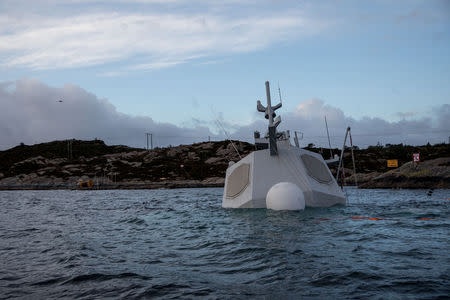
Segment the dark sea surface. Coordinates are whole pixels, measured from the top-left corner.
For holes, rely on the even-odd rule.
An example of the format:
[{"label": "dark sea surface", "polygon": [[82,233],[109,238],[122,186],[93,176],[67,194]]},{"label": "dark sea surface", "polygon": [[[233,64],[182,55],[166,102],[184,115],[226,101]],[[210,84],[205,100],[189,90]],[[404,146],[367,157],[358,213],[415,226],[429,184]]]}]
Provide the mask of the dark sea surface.
[{"label": "dark sea surface", "polygon": [[91,299],[95,298],[128,299],[142,298],[275,299],[343,299],[347,298],[376,299],[423,299],[448,298],[450,294],[450,190],[435,190],[429,197],[426,190],[365,190],[347,189],[348,205],[319,209],[308,208],[301,212],[279,212],[262,209],[221,209],[222,188],[207,189],[83,191],[0,191],[0,298],[52,299],[61,298]]}]

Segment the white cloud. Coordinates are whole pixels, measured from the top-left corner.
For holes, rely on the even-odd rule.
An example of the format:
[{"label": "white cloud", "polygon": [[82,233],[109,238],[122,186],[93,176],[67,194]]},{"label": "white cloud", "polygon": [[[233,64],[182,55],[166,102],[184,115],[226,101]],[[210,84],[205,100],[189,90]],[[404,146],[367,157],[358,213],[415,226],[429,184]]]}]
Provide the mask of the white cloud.
[{"label": "white cloud", "polygon": [[145,147],[145,132],[153,133],[155,146],[165,146],[170,144],[191,143],[195,141],[205,141],[210,136],[214,136],[207,127],[199,125],[193,128],[181,127],[168,123],[159,123],[148,117],[126,115],[117,111],[115,107],[106,99],[101,99],[77,86],[67,84],[60,88],[50,87],[36,79],[22,79],[15,82],[15,88],[11,90],[8,84],[0,84],[0,129],[0,149],[5,149],[22,143],[31,144],[59,139],[75,138],[80,139],[92,139],[97,138],[105,140],[108,144],[123,144],[141,147]]},{"label": "white cloud", "polygon": [[[324,117],[326,116],[329,130],[332,147],[341,148],[344,140],[345,130],[349,125],[352,129],[353,142],[360,147],[366,147],[370,145],[375,145],[379,142],[383,144],[397,144],[401,143],[415,145],[422,145],[428,142],[432,144],[446,142],[450,133],[450,105],[443,105],[434,110],[434,114],[425,118],[396,121],[392,122],[377,118],[364,117],[358,120],[345,115],[341,109],[326,105],[321,99],[312,99],[300,102],[292,112],[286,112],[280,109],[282,121],[280,126],[280,130],[287,130],[303,132],[304,139],[300,142],[304,146],[310,143],[320,146],[328,147],[328,143]],[[232,136],[242,138],[252,136],[253,131],[256,129],[263,133],[267,130],[267,122],[263,118],[261,113],[261,119],[245,126],[241,126]],[[433,126],[434,119],[438,123],[437,126]]]},{"label": "white cloud", "polygon": [[[206,141],[210,135],[211,139],[225,139],[222,126],[232,138],[252,142],[254,130],[259,130],[264,134],[267,129],[267,122],[261,113],[259,120],[247,125],[239,125],[228,123],[221,112],[214,113],[220,124],[215,121],[193,119],[186,121],[187,126],[178,126],[168,123],[156,123],[151,117],[133,116],[121,113],[106,99],[101,99],[79,87],[68,83],[62,87],[51,87],[35,79],[21,79],[14,83],[10,82],[0,83],[0,149],[5,149],[22,143],[31,144],[59,139],[90,139],[99,138],[110,144],[122,144],[141,147],[145,147],[145,132],[153,133],[155,146],[163,146]],[[376,118],[364,118],[357,120],[347,116],[340,109],[327,105],[321,99],[312,99],[301,102],[293,111],[287,112],[280,108],[282,120],[279,130],[296,130],[304,133],[304,138],[301,142],[304,146],[310,142],[323,147],[328,145],[324,120],[325,115],[327,118],[333,147],[341,147],[346,127],[351,125],[354,143],[361,147],[374,145],[378,142],[396,144],[400,143],[415,144],[438,143],[447,141],[450,131],[450,105],[446,104],[431,110],[434,114],[425,119],[404,120],[397,122],[391,122]],[[221,133],[216,134],[212,129]]]},{"label": "white cloud", "polygon": [[307,18],[297,11],[283,12],[273,15],[261,12],[246,16],[237,16],[216,12],[193,13],[180,11],[171,13],[146,11],[137,13],[128,11],[116,12],[85,12],[75,16],[69,15],[42,15],[0,14],[0,65],[7,68],[16,67],[23,67],[35,69],[53,69],[89,66],[127,60],[133,60],[134,69],[151,69],[168,67],[189,61],[196,58],[260,50],[278,42],[316,33],[326,28],[327,22]]},{"label": "white cloud", "polygon": [[446,129],[449,130],[450,128],[450,104],[445,104],[438,108],[434,108],[434,112],[437,116],[437,124],[438,128]]}]

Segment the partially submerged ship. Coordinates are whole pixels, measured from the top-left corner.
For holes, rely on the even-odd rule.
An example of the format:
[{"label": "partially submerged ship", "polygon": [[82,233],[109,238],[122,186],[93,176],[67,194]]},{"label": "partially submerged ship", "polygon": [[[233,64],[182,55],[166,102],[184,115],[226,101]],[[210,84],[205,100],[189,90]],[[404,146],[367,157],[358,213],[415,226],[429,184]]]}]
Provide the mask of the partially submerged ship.
[{"label": "partially submerged ship", "polygon": [[300,210],[306,207],[327,207],[339,204],[345,204],[346,199],[341,189],[332,175],[322,155],[300,148],[297,135],[294,139],[295,146],[290,143],[290,131],[277,132],[277,127],[281,122],[280,116],[276,117],[275,111],[281,107],[282,103],[272,106],[271,101],[269,82],[266,82],[267,107],[263,106],[258,99],[257,104],[257,110],[264,113],[269,122],[267,134],[262,138],[258,132],[255,132],[255,146],[257,150],[235,163],[231,162],[226,172],[225,184],[222,207],[227,208],[268,208],[278,210]]}]

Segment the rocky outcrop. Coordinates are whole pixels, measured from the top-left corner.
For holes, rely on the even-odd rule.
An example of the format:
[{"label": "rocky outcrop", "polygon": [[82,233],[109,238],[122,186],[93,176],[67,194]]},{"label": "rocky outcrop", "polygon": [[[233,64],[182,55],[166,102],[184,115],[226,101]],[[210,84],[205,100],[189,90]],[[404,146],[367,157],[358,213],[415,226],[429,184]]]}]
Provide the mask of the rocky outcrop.
[{"label": "rocky outcrop", "polygon": [[[68,154],[62,148],[68,147],[63,143],[53,142],[53,148],[46,144],[30,146],[20,146],[0,153],[0,188],[6,189],[27,188],[75,188],[80,181],[93,180],[93,188],[160,188],[183,187],[223,186],[225,174],[229,161],[236,161],[240,158],[229,141],[201,143],[149,150],[138,149],[121,146],[107,146],[101,141],[77,141],[73,143],[74,152],[79,155],[71,159],[63,156]],[[243,142],[235,141],[235,145],[239,150],[242,157],[254,149],[252,145]],[[33,156],[36,152],[41,154]]]},{"label": "rocky outcrop", "polygon": [[419,188],[417,189],[443,188],[450,189],[450,157],[446,157],[417,163],[409,162],[396,169],[381,174],[375,173],[367,174],[365,180],[362,180],[358,187],[363,188]]},{"label": "rocky outcrop", "polygon": [[[450,157],[450,144],[443,144],[416,146],[410,146],[401,144],[393,145],[389,144],[384,146],[379,145],[375,146],[370,146],[365,149],[355,149],[354,153],[356,164],[356,177],[359,188],[450,188],[450,181],[447,175],[450,169],[450,165],[446,162]],[[353,175],[353,165],[350,150],[349,148],[344,152],[345,180],[346,185],[355,185],[355,175]],[[387,166],[387,160],[396,158],[400,167],[394,169]],[[323,153],[325,159],[329,158],[329,149],[306,148],[310,150]],[[421,162],[415,166],[412,161],[412,153],[420,153]],[[340,154],[339,149],[333,149],[334,154]],[[336,166],[330,170],[336,175]]]}]

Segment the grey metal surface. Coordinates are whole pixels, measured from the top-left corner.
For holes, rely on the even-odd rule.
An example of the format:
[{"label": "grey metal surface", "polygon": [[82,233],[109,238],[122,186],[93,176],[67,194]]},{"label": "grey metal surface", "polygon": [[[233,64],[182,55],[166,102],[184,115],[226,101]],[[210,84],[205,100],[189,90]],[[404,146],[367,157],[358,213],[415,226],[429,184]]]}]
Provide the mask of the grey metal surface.
[{"label": "grey metal surface", "polygon": [[249,177],[250,165],[248,164],[242,164],[234,170],[233,171],[227,178],[227,183],[226,196],[229,198],[233,198],[239,195],[247,186],[249,182]]},{"label": "grey metal surface", "polygon": [[271,156],[278,155],[277,139],[276,134],[276,127],[274,126],[269,126],[269,136],[270,154]]},{"label": "grey metal surface", "polygon": [[332,177],[330,175],[327,167],[323,162],[312,156],[307,154],[302,154],[301,158],[306,168],[309,175],[316,180],[321,183],[328,183],[332,181]]}]

